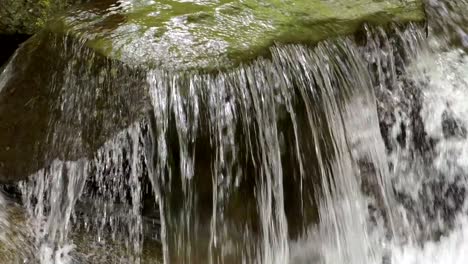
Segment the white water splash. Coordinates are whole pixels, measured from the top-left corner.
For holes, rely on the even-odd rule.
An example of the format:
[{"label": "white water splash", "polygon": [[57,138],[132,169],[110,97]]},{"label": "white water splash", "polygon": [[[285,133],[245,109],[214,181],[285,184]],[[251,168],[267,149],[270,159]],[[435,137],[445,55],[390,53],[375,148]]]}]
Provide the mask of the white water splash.
[{"label": "white water splash", "polygon": [[74,247],[73,245],[67,245],[54,249],[52,247],[45,245],[41,245],[41,246],[39,250],[39,260],[41,264],[71,264],[76,262],[73,262],[73,258],[70,253],[73,251]]},{"label": "white water splash", "polygon": [[394,248],[392,252],[392,263],[405,264],[444,264],[448,263],[453,264],[464,264],[468,262],[468,217],[461,217],[453,231],[448,235],[441,238],[439,242],[430,241],[421,246],[415,245],[408,245],[401,247]]},{"label": "white water splash", "polygon": [[[435,179],[448,185],[451,184],[466,190],[468,183],[466,176],[468,169],[468,141],[466,137],[466,126],[468,122],[468,58],[464,51],[457,49],[444,52],[434,49],[421,56],[411,65],[408,74],[419,86],[423,95],[423,105],[421,113],[428,136],[436,141],[435,146],[435,156],[432,163],[433,171],[420,175],[411,182],[407,180],[405,185],[398,185],[403,189],[415,197],[422,191],[424,181]],[[431,240],[420,243],[412,242],[406,245],[394,246],[392,253],[392,263],[411,264],[434,264],[451,263],[455,264],[468,263],[468,230],[467,203],[465,198],[464,203],[459,210],[453,212],[454,223],[453,227],[446,227],[444,223],[438,223],[448,232],[436,241]],[[445,197],[444,201],[450,209],[459,201],[454,201],[452,197]],[[414,177],[419,173],[415,173],[407,177]],[[457,194],[465,197],[465,192]],[[428,221],[427,225],[435,225]]]}]

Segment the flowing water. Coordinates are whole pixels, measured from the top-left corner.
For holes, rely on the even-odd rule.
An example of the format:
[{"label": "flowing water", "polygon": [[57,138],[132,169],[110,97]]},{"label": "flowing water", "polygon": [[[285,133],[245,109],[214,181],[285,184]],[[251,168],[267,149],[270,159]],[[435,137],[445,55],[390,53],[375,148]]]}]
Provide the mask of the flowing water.
[{"label": "flowing water", "polygon": [[[468,105],[468,63],[464,13],[468,8],[464,0],[452,1],[429,0],[426,4],[429,27],[413,24],[388,28],[365,27],[359,36],[326,41],[313,46],[291,45],[271,47],[271,56],[230,70],[210,73],[190,72],[181,73],[152,68],[136,74],[131,70],[106,65],[98,72],[72,58],[62,68],[62,78],[53,77],[49,85],[58,97],[57,102],[48,106],[51,113],[62,111],[61,115],[51,115],[44,138],[52,150],[47,153],[46,165],[16,186],[4,187],[10,197],[12,188],[18,191],[21,201],[0,197],[0,251],[8,263],[283,263],[372,264],[465,263],[468,259],[468,205],[466,200],[468,184]],[[107,100],[103,99],[116,86],[123,90],[130,85],[140,85],[148,101],[138,118],[128,115],[133,103],[144,100],[123,92]],[[122,118],[126,128],[103,133],[107,139],[101,144],[86,141],[86,133],[101,131],[88,123],[103,121],[102,131],[107,131]],[[70,47],[67,41],[58,40],[56,48],[63,51],[63,57],[80,56],[91,62],[95,58],[79,47]],[[0,92],[14,71],[14,58],[0,76]],[[113,109],[113,113],[99,115],[101,109]]]}]

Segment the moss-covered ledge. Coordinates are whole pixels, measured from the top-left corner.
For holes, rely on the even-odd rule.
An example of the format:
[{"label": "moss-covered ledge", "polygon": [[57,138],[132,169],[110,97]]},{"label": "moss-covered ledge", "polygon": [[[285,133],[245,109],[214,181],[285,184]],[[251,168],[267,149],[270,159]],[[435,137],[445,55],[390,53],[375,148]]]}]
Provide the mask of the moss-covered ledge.
[{"label": "moss-covered ledge", "polygon": [[60,18],[49,25],[48,29],[58,33],[67,32],[86,40],[89,46],[106,56],[136,65],[146,64],[171,69],[206,69],[230,67],[264,54],[275,43],[314,43],[324,39],[354,33],[364,22],[380,25],[396,22],[421,21],[425,19],[422,0],[334,0],[252,0],[188,1],[161,0],[142,3],[138,1],[110,5],[106,8],[96,8],[93,2],[72,11],[70,16]]}]

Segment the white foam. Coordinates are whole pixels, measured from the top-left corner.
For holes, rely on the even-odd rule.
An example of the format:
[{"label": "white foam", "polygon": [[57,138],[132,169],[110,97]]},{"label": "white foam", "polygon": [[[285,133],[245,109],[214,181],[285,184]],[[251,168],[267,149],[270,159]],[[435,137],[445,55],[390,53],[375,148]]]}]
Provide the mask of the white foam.
[{"label": "white foam", "polygon": [[[419,58],[412,66],[409,75],[414,80],[421,90],[423,97],[423,105],[421,114],[428,137],[438,140],[435,147],[435,156],[432,164],[434,169],[441,173],[418,175],[420,177],[438,177],[445,182],[449,183],[455,181],[456,176],[465,175],[468,170],[468,140],[463,137],[444,137],[443,130],[443,113],[449,111],[451,116],[455,119],[458,125],[465,127],[468,123],[468,58],[462,50],[453,50],[448,52],[430,52]],[[456,223],[450,232],[436,241],[426,241],[419,245],[412,243],[392,247],[391,263],[398,264],[439,264],[446,263],[455,264],[468,263],[468,218],[464,213],[463,209],[454,216]],[[458,184],[466,185],[467,181],[458,179]],[[415,186],[407,186],[406,188],[418,187],[416,182]],[[404,177],[412,177],[410,174]]]},{"label": "white foam", "polygon": [[40,264],[52,264],[50,263],[59,264],[72,264],[73,262],[73,258],[70,253],[74,250],[74,245],[70,245],[68,244],[60,247],[54,250],[53,248],[48,245],[44,244],[42,246],[41,244],[39,256]]},{"label": "white foam", "polygon": [[443,237],[437,242],[430,241],[425,243],[423,246],[409,245],[393,248],[392,263],[399,264],[464,264],[468,263],[468,217],[464,217],[459,220],[456,228],[447,236]]}]

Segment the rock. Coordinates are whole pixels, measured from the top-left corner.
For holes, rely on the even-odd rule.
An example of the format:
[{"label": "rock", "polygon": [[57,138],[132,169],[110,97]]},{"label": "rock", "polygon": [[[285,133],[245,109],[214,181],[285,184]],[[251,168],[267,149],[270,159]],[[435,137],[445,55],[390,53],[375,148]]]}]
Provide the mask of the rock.
[{"label": "rock", "polygon": [[397,22],[420,21],[425,18],[421,0],[400,1],[350,0],[331,1],[317,0],[260,1],[256,0],[241,1],[193,2],[166,1],[152,2],[123,2],[111,5],[105,9],[89,4],[83,7],[80,12],[59,20],[49,26],[50,30],[59,33],[67,32],[86,39],[89,45],[100,53],[133,64],[143,64],[163,67],[169,69],[215,69],[231,67],[262,55],[268,55],[268,48],[275,43],[313,43],[340,35],[351,34],[359,29],[363,22],[382,25],[393,21]]},{"label": "rock", "polygon": [[442,115],[442,128],[443,134],[445,139],[452,138],[465,139],[467,135],[467,131],[465,127],[460,119],[454,116],[453,111],[449,110],[444,111]]},{"label": "rock", "polygon": [[[129,254],[128,245],[124,245],[124,241],[113,238],[108,230],[102,233],[101,241],[97,241],[95,234],[83,228],[73,228],[70,232],[72,244],[63,245],[56,249],[56,253],[50,249],[48,253],[44,243],[40,245],[34,239],[34,228],[27,211],[19,204],[4,198],[0,195],[0,209],[2,209],[0,216],[0,252],[3,264],[32,263],[39,263],[38,256],[46,263],[55,260],[64,263],[71,259],[76,263],[90,264],[95,263],[135,263]],[[145,241],[140,258],[142,263],[162,263],[162,255],[160,242],[149,237],[145,237]],[[81,224],[84,220],[79,217],[76,221]],[[148,231],[145,226],[145,231],[149,233],[154,230]]]},{"label": "rock", "polygon": [[72,4],[80,2],[82,0],[2,0],[0,11],[0,34],[33,34],[43,27],[50,16],[55,13],[64,9]]},{"label": "rock", "polygon": [[69,38],[44,32],[29,39],[15,55],[0,76],[0,182],[22,179],[55,160],[75,160],[81,157],[90,157],[98,147],[120,130],[127,127],[143,113],[149,102],[143,88],[146,84],[145,74],[137,69],[125,66],[117,61],[112,61],[97,55],[87,47],[77,45]]},{"label": "rock", "polygon": [[[465,175],[456,176],[453,182],[448,182],[444,175],[438,175],[438,177],[430,177],[422,182],[419,190],[413,194],[402,191],[396,191],[396,198],[403,206],[407,212],[407,217],[412,227],[411,231],[414,233],[415,237],[419,242],[428,240],[428,239],[437,241],[443,236],[447,234],[456,224],[456,215],[465,213],[464,204],[465,202],[466,188],[463,183]],[[427,174],[430,174],[429,169]]]}]

